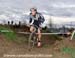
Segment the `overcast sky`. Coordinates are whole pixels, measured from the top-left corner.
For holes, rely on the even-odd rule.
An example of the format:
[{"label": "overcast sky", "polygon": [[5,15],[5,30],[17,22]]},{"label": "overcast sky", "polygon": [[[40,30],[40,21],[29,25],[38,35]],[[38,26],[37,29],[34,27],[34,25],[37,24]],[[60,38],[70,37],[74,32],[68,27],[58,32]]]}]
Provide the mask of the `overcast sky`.
[{"label": "overcast sky", "polygon": [[40,11],[45,10],[49,15],[56,16],[63,16],[74,17],[75,15],[75,0],[0,0],[0,10],[7,9],[8,8],[15,9],[19,9],[27,11],[32,7],[37,7],[39,11],[40,9]]}]

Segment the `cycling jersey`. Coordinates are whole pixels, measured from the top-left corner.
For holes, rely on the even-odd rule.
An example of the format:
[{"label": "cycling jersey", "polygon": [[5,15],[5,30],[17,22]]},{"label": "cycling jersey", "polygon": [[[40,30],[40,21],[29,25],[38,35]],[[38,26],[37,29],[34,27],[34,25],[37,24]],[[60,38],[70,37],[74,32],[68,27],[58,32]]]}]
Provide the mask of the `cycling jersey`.
[{"label": "cycling jersey", "polygon": [[36,13],[36,15],[34,17],[30,12],[29,18],[29,20],[30,18],[29,23],[31,23],[31,25],[35,25],[39,27],[40,27],[40,26],[45,20],[41,13]]}]

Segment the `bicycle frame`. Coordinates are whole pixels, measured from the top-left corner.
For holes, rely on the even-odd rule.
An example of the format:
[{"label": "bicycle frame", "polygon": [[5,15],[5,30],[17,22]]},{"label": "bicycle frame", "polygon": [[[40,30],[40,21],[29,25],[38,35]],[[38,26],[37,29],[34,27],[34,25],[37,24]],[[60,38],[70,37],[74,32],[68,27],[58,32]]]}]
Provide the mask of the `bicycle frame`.
[{"label": "bicycle frame", "polygon": [[[31,48],[34,47],[35,43],[35,41],[36,37],[35,37],[37,29],[38,29],[38,26],[34,25],[33,24],[34,28],[34,31],[30,34],[29,39],[29,44],[28,42],[29,50],[31,50]],[[32,43],[32,47],[31,46],[31,41]],[[33,42],[32,40],[33,37]]]}]

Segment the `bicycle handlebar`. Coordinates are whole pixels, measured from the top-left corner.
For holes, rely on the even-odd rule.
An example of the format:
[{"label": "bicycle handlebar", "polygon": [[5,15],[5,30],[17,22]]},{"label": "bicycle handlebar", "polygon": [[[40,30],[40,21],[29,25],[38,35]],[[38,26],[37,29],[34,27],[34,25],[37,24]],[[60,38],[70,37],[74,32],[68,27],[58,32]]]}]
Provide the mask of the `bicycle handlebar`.
[{"label": "bicycle handlebar", "polygon": [[29,27],[32,26],[34,26],[34,31],[32,32],[36,32],[36,31],[39,27],[38,26],[33,24],[31,26],[29,23]]}]

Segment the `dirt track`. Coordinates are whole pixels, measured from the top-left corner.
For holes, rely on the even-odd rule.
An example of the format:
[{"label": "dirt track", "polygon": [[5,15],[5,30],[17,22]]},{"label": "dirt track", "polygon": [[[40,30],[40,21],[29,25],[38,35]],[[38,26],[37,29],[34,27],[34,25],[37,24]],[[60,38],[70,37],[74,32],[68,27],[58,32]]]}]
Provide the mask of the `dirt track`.
[{"label": "dirt track", "polygon": [[[57,40],[52,38],[53,37],[48,36],[44,36],[44,38],[42,40],[43,46],[41,48],[37,48],[36,45],[30,52],[28,49],[27,43],[18,43],[10,41],[7,41],[1,34],[0,37],[0,58],[28,58],[26,57],[8,57],[4,56],[6,57],[3,56],[7,54],[9,55],[11,54],[12,55],[24,55],[28,54],[29,55],[37,55],[41,54],[46,55],[51,55],[51,57],[43,57],[46,58],[70,58],[72,57],[68,54],[65,54],[61,52],[61,48],[64,47],[70,47],[75,48],[75,40],[73,41],[71,41],[67,38],[65,38],[61,40]],[[42,57],[35,57],[38,58],[44,58]],[[29,57],[32,58],[34,57]]]}]

